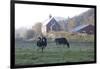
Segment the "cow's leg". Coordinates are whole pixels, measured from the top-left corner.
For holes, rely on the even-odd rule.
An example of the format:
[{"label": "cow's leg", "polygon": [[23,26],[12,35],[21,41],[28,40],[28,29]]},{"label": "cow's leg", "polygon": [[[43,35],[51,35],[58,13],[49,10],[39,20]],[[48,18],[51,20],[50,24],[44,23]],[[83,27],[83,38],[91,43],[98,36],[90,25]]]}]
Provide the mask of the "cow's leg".
[{"label": "cow's leg", "polygon": [[42,54],[43,52],[44,46],[43,48],[42,46]]},{"label": "cow's leg", "polygon": [[42,53],[43,51],[46,47],[46,46],[45,44],[42,48]]},{"label": "cow's leg", "polygon": [[67,42],[67,47],[70,48],[69,42]]},{"label": "cow's leg", "polygon": [[56,47],[58,47],[58,44],[56,40]]}]

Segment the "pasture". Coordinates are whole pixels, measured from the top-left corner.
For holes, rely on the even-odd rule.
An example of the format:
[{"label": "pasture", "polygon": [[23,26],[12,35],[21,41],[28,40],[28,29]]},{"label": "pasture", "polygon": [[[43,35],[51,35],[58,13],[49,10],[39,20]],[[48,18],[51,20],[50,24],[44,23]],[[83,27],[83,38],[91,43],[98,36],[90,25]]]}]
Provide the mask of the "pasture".
[{"label": "pasture", "polygon": [[89,61],[94,61],[94,42],[79,42],[75,41],[73,42],[69,41],[71,48],[69,48],[66,46],[60,45],[56,45],[56,43],[54,42],[48,42],[48,44],[46,48],[45,48],[43,53],[42,54],[41,49],[37,49],[39,48],[37,47],[35,42],[17,42],[16,40],[15,45],[15,64],[18,65],[28,65],[43,64],[58,63],[76,62]]}]

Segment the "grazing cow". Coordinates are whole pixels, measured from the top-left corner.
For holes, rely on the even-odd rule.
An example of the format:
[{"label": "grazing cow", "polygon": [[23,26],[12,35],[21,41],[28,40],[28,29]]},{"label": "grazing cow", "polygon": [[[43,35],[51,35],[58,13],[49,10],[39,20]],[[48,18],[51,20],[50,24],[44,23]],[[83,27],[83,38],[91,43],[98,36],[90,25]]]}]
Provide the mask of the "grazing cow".
[{"label": "grazing cow", "polygon": [[38,47],[42,49],[42,53],[44,49],[47,45],[47,41],[46,37],[41,37],[43,38],[39,37],[38,36],[37,45]]},{"label": "grazing cow", "polygon": [[57,38],[55,39],[56,45],[61,44],[59,45],[63,44],[61,45],[67,45],[69,49],[70,47],[68,40],[65,38]]}]

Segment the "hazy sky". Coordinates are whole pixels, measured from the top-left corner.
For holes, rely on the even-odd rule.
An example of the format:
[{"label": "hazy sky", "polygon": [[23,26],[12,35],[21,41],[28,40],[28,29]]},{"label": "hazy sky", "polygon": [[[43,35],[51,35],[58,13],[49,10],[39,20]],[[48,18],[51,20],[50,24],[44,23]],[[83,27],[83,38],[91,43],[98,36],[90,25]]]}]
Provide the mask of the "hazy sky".
[{"label": "hazy sky", "polygon": [[53,16],[65,17],[66,18],[75,16],[80,14],[88,10],[90,8],[85,8],[71,7],[66,7],[54,6],[50,6],[38,5],[34,5],[20,4],[15,4],[15,29],[21,28],[22,27],[26,28],[30,28],[35,24],[37,23],[35,22],[43,22],[47,19],[49,18],[49,14],[51,14]]}]

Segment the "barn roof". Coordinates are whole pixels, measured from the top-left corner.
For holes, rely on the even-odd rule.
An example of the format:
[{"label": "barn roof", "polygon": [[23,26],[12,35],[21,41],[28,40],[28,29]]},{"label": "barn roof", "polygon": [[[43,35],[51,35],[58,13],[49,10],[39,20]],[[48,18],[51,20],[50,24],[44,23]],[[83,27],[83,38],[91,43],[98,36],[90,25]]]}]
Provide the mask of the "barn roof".
[{"label": "barn roof", "polygon": [[70,31],[71,32],[76,32],[90,25],[91,24],[84,24],[86,25],[81,25],[77,27]]},{"label": "barn roof", "polygon": [[59,24],[59,21],[63,21],[64,22],[68,19],[61,17],[53,17],[46,19],[43,23],[43,25],[46,25],[47,24],[53,19],[57,21]]}]

